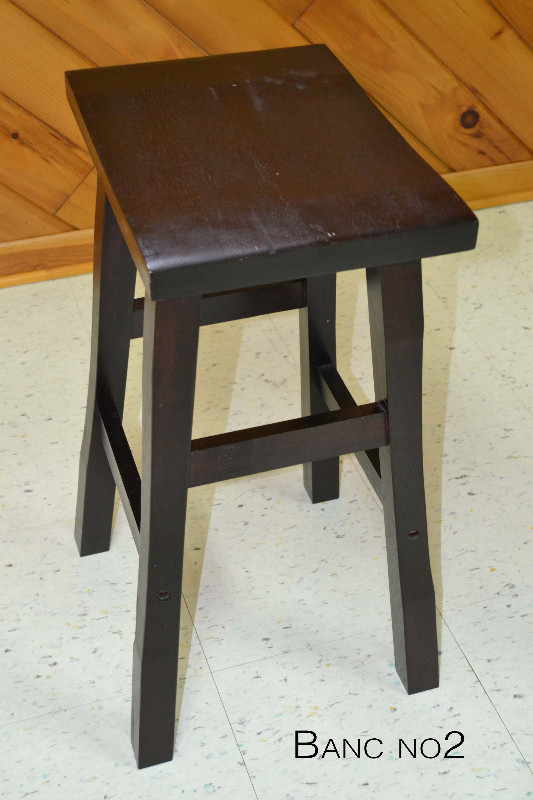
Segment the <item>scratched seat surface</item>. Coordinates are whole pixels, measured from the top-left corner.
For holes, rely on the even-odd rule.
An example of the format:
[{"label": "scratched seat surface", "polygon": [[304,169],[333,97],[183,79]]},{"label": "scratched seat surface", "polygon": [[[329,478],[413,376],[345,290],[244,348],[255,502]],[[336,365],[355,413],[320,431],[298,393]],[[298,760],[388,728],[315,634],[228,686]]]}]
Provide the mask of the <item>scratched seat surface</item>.
[{"label": "scratched seat surface", "polygon": [[377,109],[334,55],[323,44],[273,50],[83,70],[67,73],[68,97],[149,294],[156,300],[173,295],[219,291],[343,269],[404,261],[474,247],[478,220],[452,189],[418,156]]}]

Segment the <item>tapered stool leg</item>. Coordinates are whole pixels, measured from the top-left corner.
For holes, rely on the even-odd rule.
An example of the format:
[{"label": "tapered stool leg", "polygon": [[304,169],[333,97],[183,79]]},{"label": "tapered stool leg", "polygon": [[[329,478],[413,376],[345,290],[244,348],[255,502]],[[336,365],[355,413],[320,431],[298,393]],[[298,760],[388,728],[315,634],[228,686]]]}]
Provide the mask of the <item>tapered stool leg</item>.
[{"label": "tapered stool leg", "polygon": [[422,284],[420,262],[367,269],[367,278],[376,401],[387,401],[390,443],[379,450],[386,537],[396,669],[408,692],[414,693],[438,686],[438,662],[435,597],[429,558],[422,455],[422,376],[423,316]]},{"label": "tapered stool leg", "polygon": [[85,426],[81,451],[75,529],[75,537],[81,556],[109,550],[115,490],[115,485],[102,444],[101,424],[97,410],[98,396],[104,395],[113,402],[121,416],[123,410],[132,322],[136,269],[101,183],[99,181],[96,208],[93,289],[93,307],[90,372]]},{"label": "tapered stool leg", "polygon": [[133,664],[132,741],[139,768],[172,760],[174,740],[183,555],[198,340],[200,297],[156,302],[146,299],[144,317],[143,391],[143,446],[141,536],[136,630]]},{"label": "tapered stool leg", "polygon": [[[301,402],[303,416],[325,412],[329,410],[320,390],[319,367],[329,364],[336,365],[336,274],[330,274],[306,279],[306,295],[307,305],[300,309]],[[335,457],[303,464],[304,485],[309,496],[313,503],[339,498],[339,458]]]}]

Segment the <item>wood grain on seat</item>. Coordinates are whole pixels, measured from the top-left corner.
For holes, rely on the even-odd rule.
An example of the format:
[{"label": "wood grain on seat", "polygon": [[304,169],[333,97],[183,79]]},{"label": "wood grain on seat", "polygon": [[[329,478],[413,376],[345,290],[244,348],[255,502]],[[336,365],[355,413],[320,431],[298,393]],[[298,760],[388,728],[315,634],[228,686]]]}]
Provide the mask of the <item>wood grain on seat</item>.
[{"label": "wood grain on seat", "polygon": [[474,247],[477,228],[476,218],[454,191],[406,143],[325,45],[311,46],[82,70],[66,73],[70,101],[138,268],[153,299],[249,286],[344,269],[405,261]]}]

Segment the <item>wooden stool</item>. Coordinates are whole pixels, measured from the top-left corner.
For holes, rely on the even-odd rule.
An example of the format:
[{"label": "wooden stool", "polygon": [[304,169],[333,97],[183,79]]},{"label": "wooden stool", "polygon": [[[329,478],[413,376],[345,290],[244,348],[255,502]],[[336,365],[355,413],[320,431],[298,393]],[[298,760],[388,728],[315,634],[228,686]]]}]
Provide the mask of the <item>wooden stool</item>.
[{"label": "wooden stool", "polygon": [[[139,768],[173,758],[182,564],[188,487],[302,463],[306,488],[313,503],[339,497],[339,455],[354,451],[384,506],[396,668],[409,694],[438,686],[436,614],[427,538],[421,435],[423,309],[420,258],[474,248],[478,219],[446,183],[408,146],[325,45],[310,46],[67,72],[68,97],[98,172],[91,369],[76,518],[76,539],[82,556],[109,549],[115,489],[119,492],[140,556],[133,676],[132,740]],[[201,325],[299,307],[301,326],[302,418],[191,440],[198,338]],[[358,407],[335,368],[335,272],[355,268],[367,269],[376,402]],[[142,484],[121,424],[130,338],[144,335]],[[146,300],[133,300],[136,268],[145,282]]]}]

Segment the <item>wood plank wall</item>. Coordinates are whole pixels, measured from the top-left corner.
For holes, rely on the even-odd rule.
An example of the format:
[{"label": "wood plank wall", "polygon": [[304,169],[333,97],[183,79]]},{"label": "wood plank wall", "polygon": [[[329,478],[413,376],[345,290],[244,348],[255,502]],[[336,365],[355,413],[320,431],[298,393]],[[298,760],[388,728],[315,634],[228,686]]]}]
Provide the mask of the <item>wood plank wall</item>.
[{"label": "wood plank wall", "polygon": [[442,0],[430,4],[421,0],[197,0],[0,0],[0,286],[90,269],[96,176],[64,94],[64,72],[70,69],[322,42],[332,49],[411,145],[475,208],[533,198],[533,3],[529,0]]}]

